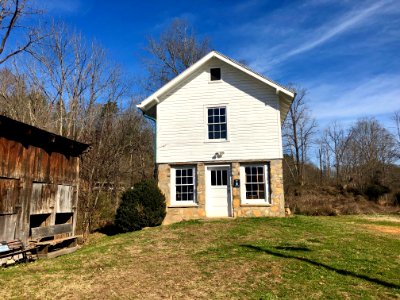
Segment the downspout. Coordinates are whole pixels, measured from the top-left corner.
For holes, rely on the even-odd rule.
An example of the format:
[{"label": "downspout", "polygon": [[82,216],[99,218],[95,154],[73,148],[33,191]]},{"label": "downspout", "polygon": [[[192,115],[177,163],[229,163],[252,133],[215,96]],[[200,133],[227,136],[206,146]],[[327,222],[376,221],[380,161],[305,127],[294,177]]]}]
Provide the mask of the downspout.
[{"label": "downspout", "polygon": [[155,118],[148,115],[143,111],[143,116],[147,119],[154,122],[155,126],[154,144],[154,164],[153,177],[156,178],[157,178],[157,121]]}]

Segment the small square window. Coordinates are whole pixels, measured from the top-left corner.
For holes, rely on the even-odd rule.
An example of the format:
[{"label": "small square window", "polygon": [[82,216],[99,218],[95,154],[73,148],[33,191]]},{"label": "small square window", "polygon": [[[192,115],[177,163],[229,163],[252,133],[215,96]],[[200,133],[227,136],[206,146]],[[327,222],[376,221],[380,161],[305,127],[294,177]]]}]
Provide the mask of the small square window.
[{"label": "small square window", "polygon": [[210,71],[210,80],[212,81],[216,81],[221,80],[221,69],[219,68],[211,68]]}]

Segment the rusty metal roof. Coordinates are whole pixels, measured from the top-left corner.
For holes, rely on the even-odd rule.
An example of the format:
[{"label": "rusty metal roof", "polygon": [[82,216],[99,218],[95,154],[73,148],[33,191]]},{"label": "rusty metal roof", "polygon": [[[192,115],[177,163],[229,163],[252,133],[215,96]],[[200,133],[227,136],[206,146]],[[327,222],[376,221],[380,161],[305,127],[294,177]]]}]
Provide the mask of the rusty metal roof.
[{"label": "rusty metal roof", "polygon": [[56,152],[72,156],[78,156],[84,152],[90,145],[83,143],[58,135],[33,126],[12,119],[2,115],[0,115],[0,137],[19,142],[26,147],[30,145],[42,148],[49,152]]}]

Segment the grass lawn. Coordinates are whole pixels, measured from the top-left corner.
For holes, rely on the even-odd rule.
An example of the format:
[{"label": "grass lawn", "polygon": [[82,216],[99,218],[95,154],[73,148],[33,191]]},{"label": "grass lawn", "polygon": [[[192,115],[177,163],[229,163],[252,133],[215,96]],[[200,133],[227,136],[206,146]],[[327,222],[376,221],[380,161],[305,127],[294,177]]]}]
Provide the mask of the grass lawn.
[{"label": "grass lawn", "polygon": [[126,298],[151,299],[272,299],[279,298],[302,299],[337,298],[366,299],[387,299],[400,298],[400,217],[364,217],[360,216],[326,217],[311,217],[298,216],[289,218],[260,218],[206,221],[191,221],[109,237],[96,234],[91,237],[91,242],[72,254],[49,260],[40,260],[33,263],[18,265],[0,270],[0,298],[40,299],[79,298],[113,299]]}]

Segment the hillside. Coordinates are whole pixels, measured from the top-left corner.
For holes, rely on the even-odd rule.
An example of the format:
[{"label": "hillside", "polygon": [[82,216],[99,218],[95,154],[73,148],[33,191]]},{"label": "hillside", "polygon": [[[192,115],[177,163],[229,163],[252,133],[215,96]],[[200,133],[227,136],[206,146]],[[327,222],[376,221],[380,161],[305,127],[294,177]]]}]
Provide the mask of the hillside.
[{"label": "hillside", "polygon": [[297,298],[394,298],[400,296],[399,260],[400,238],[400,220],[399,216],[371,217],[364,216],[318,217],[297,216],[283,219],[267,218],[184,222],[169,226],[147,229],[137,232],[112,236],[92,235],[90,242],[75,253],[54,259],[19,265],[0,270],[0,298],[61,299],[82,298],[108,299],[113,298],[156,299],[214,299],[241,298],[252,299]]}]

